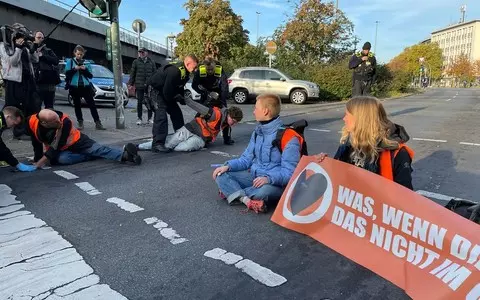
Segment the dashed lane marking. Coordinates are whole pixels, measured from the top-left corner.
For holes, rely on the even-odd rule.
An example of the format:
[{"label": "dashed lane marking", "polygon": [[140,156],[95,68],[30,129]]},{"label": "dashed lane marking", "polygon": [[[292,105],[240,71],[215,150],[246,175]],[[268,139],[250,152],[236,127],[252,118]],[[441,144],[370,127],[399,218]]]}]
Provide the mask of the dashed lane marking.
[{"label": "dashed lane marking", "polygon": [[220,156],[229,158],[238,157],[238,155],[232,155],[228,153],[220,151],[210,151],[211,154],[218,155]]},{"label": "dashed lane marking", "polygon": [[132,203],[126,201],[122,199],[115,197],[111,197],[113,198],[108,198],[106,201],[110,203],[116,204],[118,207],[128,212],[132,213],[145,210],[144,209],[144,208],[138,206]]},{"label": "dashed lane marking", "polygon": [[427,138],[413,138],[413,140],[420,141],[427,141],[432,142],[445,143],[448,141],[446,140],[431,139]]},{"label": "dashed lane marking", "polygon": [[269,287],[274,287],[279,286],[287,282],[286,278],[248,259],[244,259],[242,256],[232,253],[226,251],[220,248],[215,248],[204,253],[204,256],[217,260],[221,261],[228,265],[235,265],[236,268],[241,270],[248,275],[259,282]]},{"label": "dashed lane marking", "polygon": [[144,222],[149,225],[153,225],[153,227],[157,229],[164,238],[168,239],[171,243],[175,245],[178,244],[188,241],[186,238],[182,238],[173,228],[169,228],[167,223],[166,223],[159,219],[155,217],[152,217],[144,219]]},{"label": "dashed lane marking", "polygon": [[478,143],[463,142],[458,143],[462,145],[475,146],[480,146],[480,144]]},{"label": "dashed lane marking", "polygon": [[325,129],[321,129],[311,128],[308,130],[312,131],[323,132],[331,132],[331,130]]},{"label": "dashed lane marking", "polygon": [[56,171],[52,171],[56,174],[68,180],[78,179],[79,177],[69,172],[63,170],[60,170]]},{"label": "dashed lane marking", "polygon": [[94,195],[99,195],[103,193],[99,191],[89,183],[87,182],[81,182],[79,183],[75,183],[77,186],[88,194],[93,196]]}]

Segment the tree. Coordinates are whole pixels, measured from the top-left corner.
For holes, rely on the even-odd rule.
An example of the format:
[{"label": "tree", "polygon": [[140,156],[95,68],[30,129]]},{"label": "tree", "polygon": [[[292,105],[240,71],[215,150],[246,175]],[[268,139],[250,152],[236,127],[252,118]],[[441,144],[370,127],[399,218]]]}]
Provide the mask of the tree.
[{"label": "tree", "polygon": [[448,74],[456,78],[457,80],[470,82],[474,81],[475,77],[475,64],[470,61],[469,57],[465,54],[460,54],[462,55],[457,56],[453,62],[449,67],[447,71]]},{"label": "tree", "polygon": [[255,66],[267,66],[267,56],[264,54],[265,50],[265,44],[263,41],[259,41],[259,43],[255,46],[248,43],[242,47],[234,47],[230,49],[229,58],[222,61],[222,65],[227,73],[231,73],[235,69],[240,67]]},{"label": "tree", "polygon": [[474,62],[475,74],[477,77],[480,76],[480,60],[477,60]]},{"label": "tree", "polygon": [[320,0],[300,0],[295,10],[294,17],[285,24],[280,36],[280,42],[287,50],[292,51],[300,58],[303,64],[315,64],[328,59],[340,53],[352,48],[352,41],[353,25],[343,13],[342,11],[336,9],[332,3],[324,3]]},{"label": "tree", "polygon": [[230,5],[230,2],[225,0],[188,0],[184,6],[187,10],[189,15],[189,19],[181,19],[180,24],[185,28],[177,37],[177,46],[175,50],[175,54],[180,57],[192,53],[202,58],[208,55],[218,59],[228,57],[230,53],[230,49],[234,47],[242,47],[248,42],[248,31],[242,27],[243,19],[234,13]]},{"label": "tree", "polygon": [[409,74],[418,76],[421,65],[419,59],[423,57],[424,59],[424,66],[431,69],[429,72],[427,69],[427,76],[430,76],[436,80],[442,76],[443,59],[442,52],[437,43],[430,43],[428,44],[418,44],[404,49],[402,53],[392,59],[388,64],[389,68],[394,72],[405,72]]}]

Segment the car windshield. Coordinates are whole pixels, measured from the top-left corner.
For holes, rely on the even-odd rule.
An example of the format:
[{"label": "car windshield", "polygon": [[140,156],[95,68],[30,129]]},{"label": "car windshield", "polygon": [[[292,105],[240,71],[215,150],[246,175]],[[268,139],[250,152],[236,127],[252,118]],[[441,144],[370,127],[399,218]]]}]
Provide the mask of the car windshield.
[{"label": "car windshield", "polygon": [[93,77],[98,78],[114,78],[114,74],[108,69],[100,65],[91,65],[92,69],[92,73]]}]

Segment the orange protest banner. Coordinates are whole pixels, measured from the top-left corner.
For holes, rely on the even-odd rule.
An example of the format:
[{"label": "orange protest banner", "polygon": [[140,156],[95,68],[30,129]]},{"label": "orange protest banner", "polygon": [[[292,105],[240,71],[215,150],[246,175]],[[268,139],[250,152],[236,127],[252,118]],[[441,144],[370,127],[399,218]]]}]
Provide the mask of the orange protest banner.
[{"label": "orange protest banner", "polygon": [[310,236],[341,254],[371,270],[405,290],[408,295],[415,299],[457,299],[480,300],[480,226],[452,212],[422,196],[380,176],[348,164],[327,158],[320,165],[311,157],[306,156],[302,158],[273,215],[271,220],[284,227]]}]

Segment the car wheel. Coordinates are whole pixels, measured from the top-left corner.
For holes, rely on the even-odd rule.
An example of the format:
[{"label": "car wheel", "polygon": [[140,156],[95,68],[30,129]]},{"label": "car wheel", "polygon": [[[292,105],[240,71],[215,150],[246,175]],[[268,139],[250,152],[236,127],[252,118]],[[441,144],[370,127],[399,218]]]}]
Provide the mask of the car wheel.
[{"label": "car wheel", "polygon": [[300,89],[295,89],[297,90],[293,90],[290,95],[290,99],[291,103],[299,105],[304,104],[306,103],[307,99],[307,94],[304,90]]},{"label": "car wheel", "polygon": [[234,91],[233,96],[234,101],[238,104],[244,104],[248,102],[248,91],[244,89],[239,89]]}]

